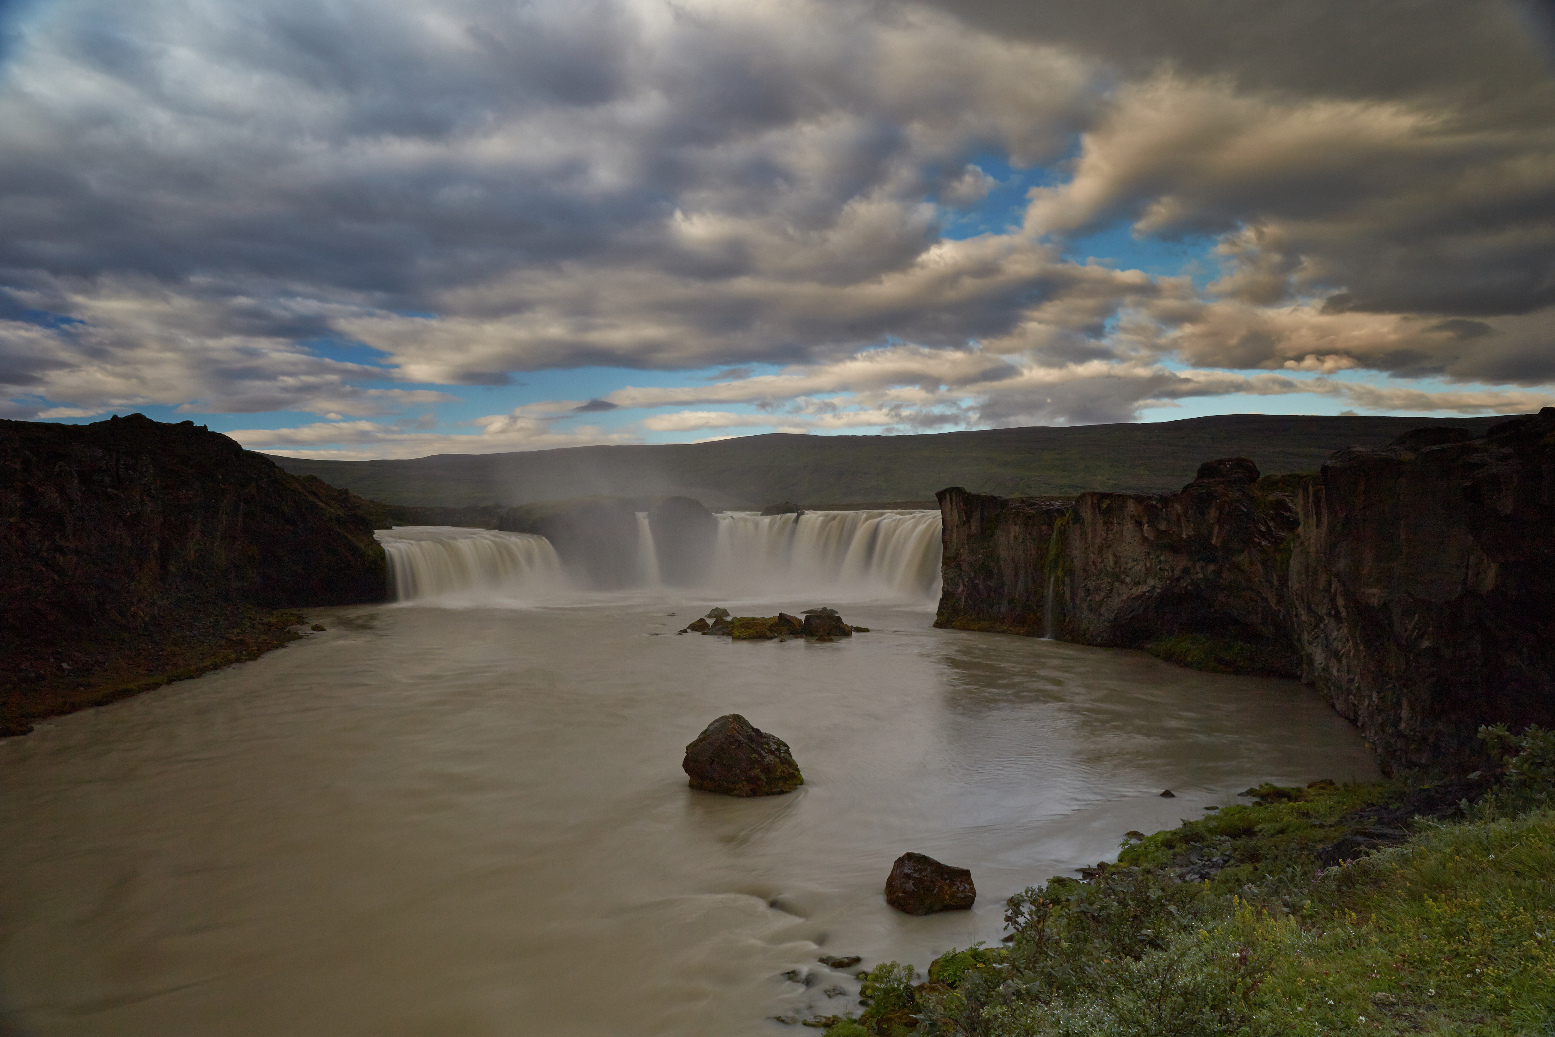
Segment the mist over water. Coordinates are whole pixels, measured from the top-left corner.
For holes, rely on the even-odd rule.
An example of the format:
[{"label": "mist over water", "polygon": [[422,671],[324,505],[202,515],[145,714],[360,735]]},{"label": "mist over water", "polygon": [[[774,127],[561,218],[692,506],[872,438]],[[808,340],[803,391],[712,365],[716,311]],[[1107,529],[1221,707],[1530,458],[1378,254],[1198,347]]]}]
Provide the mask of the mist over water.
[{"label": "mist over water", "polygon": [[[382,534],[405,602],[309,612],[328,630],[253,661],[82,714],[58,718],[0,749],[0,996],[39,1037],[276,1037],[774,1037],[804,1033],[767,1017],[857,1010],[857,982],[816,962],[822,952],[926,963],[939,951],[1001,936],[1003,898],[1026,886],[1115,854],[1123,831],[1165,828],[1260,781],[1373,778],[1376,768],[1353,729],[1298,683],[1183,671],[1141,653],[933,628],[922,551],[938,563],[937,515],[826,512],[816,516],[722,516],[706,585],[664,589],[645,565],[640,586],[615,595],[571,589],[543,539],[470,530],[398,529]],[[736,711],[789,742],[808,782],[795,794],[744,801],[690,790],[679,767],[684,747],[713,717]],[[674,633],[714,602],[756,616],[832,603],[872,632],[839,642],[749,642]],[[914,919],[888,909],[880,893],[893,859],[911,849],[972,870],[980,894],[975,910]]]}]

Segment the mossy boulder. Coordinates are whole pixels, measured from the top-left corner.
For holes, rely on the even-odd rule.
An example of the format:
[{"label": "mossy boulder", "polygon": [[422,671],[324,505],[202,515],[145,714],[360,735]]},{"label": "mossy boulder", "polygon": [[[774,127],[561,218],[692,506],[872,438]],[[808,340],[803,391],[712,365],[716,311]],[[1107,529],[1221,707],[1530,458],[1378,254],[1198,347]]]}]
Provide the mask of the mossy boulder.
[{"label": "mossy boulder", "polygon": [[715,719],[686,749],[683,766],[692,788],[741,797],[752,797],[789,793],[805,782],[786,742],[773,735],[756,729],[741,715],[731,714]]}]

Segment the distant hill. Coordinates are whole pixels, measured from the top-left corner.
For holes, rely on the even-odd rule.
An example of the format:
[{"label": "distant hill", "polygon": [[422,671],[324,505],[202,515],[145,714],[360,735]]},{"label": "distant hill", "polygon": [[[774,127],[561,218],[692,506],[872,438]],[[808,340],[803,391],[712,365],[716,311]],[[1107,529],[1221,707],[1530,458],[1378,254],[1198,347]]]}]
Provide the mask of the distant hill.
[{"label": "distant hill", "polygon": [[1201,461],[1245,455],[1267,475],[1314,470],[1334,451],[1350,446],[1381,446],[1410,429],[1444,423],[1480,432],[1505,417],[1434,420],[1408,417],[1228,415],[1165,422],[1006,429],[903,436],[825,436],[770,434],[699,444],[579,447],[528,452],[438,455],[408,460],[341,461],[272,457],[282,467],[390,504],[429,506],[514,505],[598,495],[644,496],[687,495],[715,508],[756,508],[784,500],[815,507],[877,502],[919,502],[932,507],[935,492],[950,485],[998,495],[1066,495],[1090,490],[1173,491],[1192,479]]}]

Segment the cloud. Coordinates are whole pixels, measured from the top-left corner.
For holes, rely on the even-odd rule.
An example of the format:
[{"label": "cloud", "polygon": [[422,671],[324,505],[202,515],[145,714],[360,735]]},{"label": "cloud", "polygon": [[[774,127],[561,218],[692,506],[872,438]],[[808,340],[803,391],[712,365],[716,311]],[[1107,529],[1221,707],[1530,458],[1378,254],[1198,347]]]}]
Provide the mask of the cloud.
[{"label": "cloud", "polygon": [[282,334],[254,334],[244,300],[211,301],[193,298],[134,281],[103,280],[86,291],[14,291],[13,298],[54,306],[73,315],[49,328],[28,321],[0,320],[0,384],[36,400],[69,401],[61,407],[38,402],[27,408],[35,417],[75,417],[158,404],[175,406],[190,413],[253,413],[281,410],[305,411],[329,417],[390,415],[406,407],[456,401],[457,397],[435,389],[364,388],[355,382],[384,379],[390,374],[381,368],[323,358]]},{"label": "cloud", "polygon": [[[1228,0],[1054,0],[1039,12],[1014,0],[584,0],[408,0],[402,3],[52,0],[13,16],[0,97],[0,349],[6,413],[63,417],[162,403],[189,413],[305,412],[327,418],[292,445],[314,450],[323,434],[355,451],[431,449],[449,437],[373,420],[460,399],[430,386],[510,385],[513,372],[591,367],[693,371],[774,363],[779,374],[667,388],[626,388],[567,403],[573,416],[615,408],[674,407],[655,432],[716,428],[740,404],[798,429],[1132,420],[1146,402],[1223,391],[1307,392],[1338,372],[1386,374],[1370,401],[1403,400],[1393,381],[1428,377],[1464,383],[1461,407],[1489,383],[1511,401],[1555,380],[1555,77],[1526,8],[1509,0],[1389,0],[1248,6]],[[1075,238],[1124,223],[1141,239],[1213,239],[1211,284],[1063,259]],[[947,241],[945,223],[1002,196],[993,160],[1040,173],[1016,230]],[[559,431],[559,400],[480,420],[472,449],[606,435]]]},{"label": "cloud", "polygon": [[552,429],[546,421],[517,419],[509,416],[490,420],[478,436],[429,432],[417,427],[418,423],[388,425],[369,421],[324,422],[289,428],[236,430],[224,433],[248,449],[292,457],[350,459],[411,458],[440,453],[491,453],[591,445],[638,442],[637,437],[620,433],[609,433],[589,425],[563,432]]}]

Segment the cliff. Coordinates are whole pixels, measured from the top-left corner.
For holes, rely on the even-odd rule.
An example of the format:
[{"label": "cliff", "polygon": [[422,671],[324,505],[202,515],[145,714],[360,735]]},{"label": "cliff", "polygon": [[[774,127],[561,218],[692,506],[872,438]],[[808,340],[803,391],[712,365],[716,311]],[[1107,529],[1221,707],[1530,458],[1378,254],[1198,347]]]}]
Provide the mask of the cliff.
[{"label": "cliff", "polygon": [[1438,425],[1405,435],[1384,449],[1340,451],[1315,475],[1260,478],[1253,463],[1242,458],[1207,463],[1194,481],[1173,495],[1088,493],[1069,499],[1000,499],[952,488],[939,496],[944,522],[944,586],[936,626],[1048,635],[1094,645],[1147,647],[1166,657],[1219,669],[1292,675],[1315,685],[1365,736],[1389,765],[1441,764],[1469,751],[1479,724],[1551,725],[1555,716],[1555,409],[1493,426],[1484,437]]},{"label": "cliff", "polygon": [[24,729],[29,719],[77,709],[285,642],[285,625],[270,609],[384,600],[387,581],[385,559],[360,499],[317,481],[289,475],[266,458],[190,422],[167,425],[137,415],[84,425],[0,421],[0,570],[6,574],[0,612],[0,725]]}]

